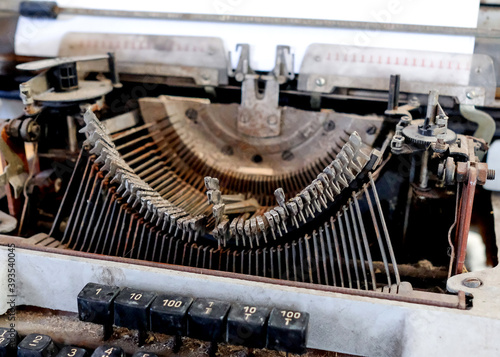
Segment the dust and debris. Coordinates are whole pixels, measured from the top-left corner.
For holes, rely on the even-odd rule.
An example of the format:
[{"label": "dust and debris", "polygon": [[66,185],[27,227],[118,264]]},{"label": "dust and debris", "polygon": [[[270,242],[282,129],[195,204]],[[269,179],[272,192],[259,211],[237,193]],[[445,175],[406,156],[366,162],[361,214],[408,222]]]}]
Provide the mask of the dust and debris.
[{"label": "dust and debris", "polygon": [[[70,345],[93,349],[103,344],[103,328],[99,325],[80,321],[76,313],[71,313],[33,307],[18,307],[16,314],[16,329],[21,336],[25,336],[31,333],[39,333],[49,335],[57,345]],[[120,327],[115,327],[112,336],[105,343],[121,347],[129,355],[139,350],[153,353],[163,357],[209,357],[211,343],[186,337],[181,338],[182,344],[177,352],[174,352],[175,342],[175,337],[156,333],[148,333],[145,346],[138,346],[138,332]],[[243,357],[283,357],[287,356],[285,352],[280,352],[263,349],[251,349],[241,346],[237,346],[219,343],[216,356]],[[316,350],[310,350],[302,357],[348,357],[348,355]],[[0,317],[0,327],[8,327],[11,323],[5,315]],[[297,356],[288,353],[288,357]]]}]

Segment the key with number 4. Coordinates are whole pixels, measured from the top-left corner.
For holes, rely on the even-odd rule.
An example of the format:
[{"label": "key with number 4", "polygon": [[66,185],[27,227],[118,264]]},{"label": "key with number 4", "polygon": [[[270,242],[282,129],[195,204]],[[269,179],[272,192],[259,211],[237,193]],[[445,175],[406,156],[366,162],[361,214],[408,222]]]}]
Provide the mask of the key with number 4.
[{"label": "key with number 4", "polygon": [[123,350],[119,347],[108,345],[102,345],[95,349],[91,356],[92,357],[125,357],[125,354]]}]

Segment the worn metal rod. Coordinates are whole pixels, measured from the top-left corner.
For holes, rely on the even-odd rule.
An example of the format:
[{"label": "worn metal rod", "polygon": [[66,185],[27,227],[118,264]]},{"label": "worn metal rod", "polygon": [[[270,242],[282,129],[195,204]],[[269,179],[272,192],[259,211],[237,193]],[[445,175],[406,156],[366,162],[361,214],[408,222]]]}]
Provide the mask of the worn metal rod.
[{"label": "worn metal rod", "polygon": [[378,194],[376,187],[374,182],[372,173],[369,173],[370,182],[372,187],[372,190],[374,195],[375,201],[380,218],[384,234],[386,241],[387,248],[391,259],[391,263],[393,264],[394,268],[394,274],[396,279],[396,283],[399,285],[401,281],[400,280],[399,272],[398,271],[394,252],[388,230],[383,213]]},{"label": "worn metal rod", "polygon": [[[312,27],[353,29],[377,31],[404,32],[438,34],[461,36],[470,36],[496,38],[500,36],[498,29],[485,29],[405,24],[378,22],[371,22],[336,20],[299,18],[269,17],[246,15],[211,14],[184,13],[149,11],[95,9],[59,7],[56,2],[44,1],[37,5],[36,2],[22,1],[19,11],[22,16],[50,18],[54,19],[61,15],[103,16],[108,17],[135,18],[142,18],[164,20],[210,22],[237,23],[265,25]],[[3,7],[8,11],[12,11],[11,9]]]},{"label": "worn metal rod", "polygon": [[427,188],[428,184],[429,177],[428,170],[429,152],[430,151],[426,149],[422,154],[421,166],[420,171],[420,177],[419,184],[420,188],[425,189]]}]

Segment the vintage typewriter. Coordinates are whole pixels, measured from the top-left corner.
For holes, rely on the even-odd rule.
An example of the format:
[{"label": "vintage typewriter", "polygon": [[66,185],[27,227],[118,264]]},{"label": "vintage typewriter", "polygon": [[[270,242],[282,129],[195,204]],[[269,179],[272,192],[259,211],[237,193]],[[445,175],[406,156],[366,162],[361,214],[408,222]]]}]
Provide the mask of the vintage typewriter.
[{"label": "vintage typewriter", "polygon": [[[500,159],[492,144],[498,137],[498,32],[489,27],[500,14],[497,7],[481,6],[478,29],[342,21],[105,10],[59,7],[54,2],[9,2],[1,14],[0,94],[2,99],[0,149],[2,159],[0,232],[0,356],[205,356],[271,356],[291,353],[312,356],[361,355],[366,356],[497,355],[499,351],[500,314],[495,227],[500,207],[494,168]],[[204,36],[143,35],[131,28],[128,34],[80,30],[66,32],[57,46],[57,56],[21,55],[14,50],[14,37],[21,20],[39,18],[36,23],[51,26],[66,14],[155,18],[161,21],[215,22],[339,28],[475,36],[475,53],[467,54],[317,43],[313,38],[297,64],[292,42],[276,46],[272,71],[252,68],[252,46],[241,42],[231,57],[221,38]],[[480,257],[471,252],[470,238],[479,235]],[[483,260],[483,270],[472,269],[477,259]]]}]

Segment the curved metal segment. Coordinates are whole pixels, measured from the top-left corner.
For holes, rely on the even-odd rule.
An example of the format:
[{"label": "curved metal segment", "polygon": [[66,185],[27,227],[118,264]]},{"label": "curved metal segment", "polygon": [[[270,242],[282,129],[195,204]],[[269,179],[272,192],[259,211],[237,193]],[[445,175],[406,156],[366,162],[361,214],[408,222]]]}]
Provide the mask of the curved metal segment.
[{"label": "curved metal segment", "polygon": [[[218,179],[208,177],[192,186],[188,184],[193,178],[175,173],[170,169],[179,163],[177,155],[158,146],[157,140],[149,146],[150,153],[146,155],[141,151],[128,150],[135,145],[140,145],[148,136],[142,136],[141,129],[168,140],[177,140],[170,123],[160,120],[111,137],[92,112],[85,113],[86,126],[82,130],[87,136],[83,153],[79,159],[75,172],[80,171],[81,183],[74,177],[66,195],[52,231],[55,237],[63,230],[61,240],[67,247],[81,251],[259,276],[285,280],[372,290],[392,282],[390,274],[395,273],[395,280],[399,282],[396,268],[389,269],[388,254],[394,268],[395,264],[388,234],[380,252],[371,251],[369,239],[374,235],[368,219],[363,217],[367,202],[364,192],[371,189],[377,203],[374,182],[369,180],[369,175],[379,162],[381,154],[375,149],[369,154],[359,135],[352,133],[335,158],[316,176],[309,176],[309,182],[289,198],[283,189],[276,190],[277,206],[259,207],[253,212],[234,213],[225,209],[231,205],[241,203],[244,195],[223,195],[223,188]],[[378,205],[375,211],[377,221],[385,227],[383,214]],[[384,260],[383,269],[375,269],[374,259]],[[64,211],[72,207],[68,220],[64,221]],[[150,157],[165,158],[166,165]],[[208,201],[201,191],[203,187],[207,189]]]}]

